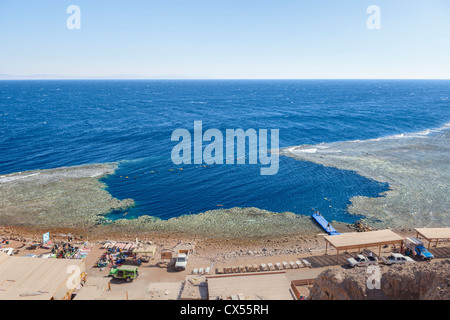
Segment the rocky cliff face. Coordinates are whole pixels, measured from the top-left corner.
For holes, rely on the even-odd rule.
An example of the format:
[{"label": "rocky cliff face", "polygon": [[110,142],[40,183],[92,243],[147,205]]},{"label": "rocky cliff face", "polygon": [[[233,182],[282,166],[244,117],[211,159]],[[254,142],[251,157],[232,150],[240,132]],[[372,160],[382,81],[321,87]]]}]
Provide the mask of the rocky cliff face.
[{"label": "rocky cliff face", "polygon": [[435,261],[428,263],[416,263],[407,265],[389,266],[380,266],[378,275],[376,270],[364,268],[346,269],[329,269],[320,274],[310,292],[309,299],[314,300],[425,300],[450,300],[450,295],[449,291],[450,283],[450,259]]}]

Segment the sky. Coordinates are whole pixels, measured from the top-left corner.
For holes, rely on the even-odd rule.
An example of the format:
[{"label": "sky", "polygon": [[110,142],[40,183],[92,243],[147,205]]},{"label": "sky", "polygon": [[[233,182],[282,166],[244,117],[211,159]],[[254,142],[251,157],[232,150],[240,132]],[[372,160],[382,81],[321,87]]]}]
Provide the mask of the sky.
[{"label": "sky", "polygon": [[[271,0],[145,0],[107,0],[0,0],[0,74],[39,77],[89,78],[94,77],[129,78],[194,78],[217,79],[433,79],[450,79],[450,0],[444,0]],[[71,4],[80,7],[80,29],[69,29],[66,21],[73,15],[66,11]],[[379,29],[371,29],[366,25],[373,12],[366,13],[370,4],[380,8]]]}]

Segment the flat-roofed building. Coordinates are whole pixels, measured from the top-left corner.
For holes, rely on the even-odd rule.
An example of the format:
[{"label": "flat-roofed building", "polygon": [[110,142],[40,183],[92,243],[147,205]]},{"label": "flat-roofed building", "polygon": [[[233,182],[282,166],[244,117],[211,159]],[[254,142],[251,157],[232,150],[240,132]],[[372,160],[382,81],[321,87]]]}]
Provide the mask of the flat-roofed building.
[{"label": "flat-roofed building", "polygon": [[80,283],[85,277],[85,263],[83,259],[60,259],[40,258],[5,256],[2,252],[0,255],[0,300],[67,300],[71,299],[72,292],[78,287]]}]

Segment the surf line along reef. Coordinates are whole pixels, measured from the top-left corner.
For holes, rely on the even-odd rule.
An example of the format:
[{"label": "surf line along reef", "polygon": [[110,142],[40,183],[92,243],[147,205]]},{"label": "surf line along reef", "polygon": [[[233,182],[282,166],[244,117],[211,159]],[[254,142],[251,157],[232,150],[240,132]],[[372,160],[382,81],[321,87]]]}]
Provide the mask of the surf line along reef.
[{"label": "surf line along reef", "polygon": [[280,153],[298,160],[314,162],[326,166],[346,170],[354,171],[360,175],[381,182],[388,182],[389,190],[375,198],[359,196],[350,199],[351,203],[348,208],[349,213],[354,214],[364,213],[364,217],[381,221],[386,225],[395,228],[407,228],[419,225],[425,227],[439,227],[447,224],[450,213],[448,205],[448,190],[450,178],[450,171],[448,166],[450,127],[447,123],[444,127],[422,132],[410,133],[373,139],[324,143],[316,145],[305,145],[283,148]]},{"label": "surf line along reef", "polygon": [[[186,164],[219,164],[235,164],[235,159],[237,159],[237,164],[246,164],[246,140],[248,137],[248,164],[257,164],[268,165],[268,167],[263,167],[259,170],[261,175],[273,175],[279,172],[279,129],[270,129],[270,137],[271,147],[269,151],[268,146],[268,129],[262,129],[256,130],[252,128],[246,130],[240,129],[226,129],[225,142],[222,132],[218,129],[208,129],[203,134],[203,126],[202,121],[194,121],[193,140],[190,132],[186,129],[179,128],[173,131],[171,137],[171,141],[180,141],[173,148],[171,154],[171,160],[175,165]],[[203,142],[209,142],[209,143],[203,150]],[[226,154],[224,154],[224,141],[225,147]],[[192,159],[192,148],[193,150],[193,162]],[[237,154],[234,153],[237,148]]]}]

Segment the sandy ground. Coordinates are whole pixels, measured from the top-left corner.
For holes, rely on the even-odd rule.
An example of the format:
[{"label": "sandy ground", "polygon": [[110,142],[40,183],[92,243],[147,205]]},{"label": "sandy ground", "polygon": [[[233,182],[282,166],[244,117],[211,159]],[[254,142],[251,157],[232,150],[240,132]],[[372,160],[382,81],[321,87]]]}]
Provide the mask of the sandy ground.
[{"label": "sandy ground", "polygon": [[[215,274],[216,268],[222,271],[222,267],[241,266],[265,263],[289,262],[313,256],[323,255],[325,251],[324,233],[318,233],[271,239],[259,239],[250,241],[226,239],[178,239],[163,235],[155,236],[151,238],[138,238],[140,243],[154,245],[158,248],[154,258],[140,267],[138,278],[130,283],[119,280],[111,280],[112,290],[128,292],[128,299],[178,299],[175,283],[182,283],[191,274],[194,268],[211,268],[211,274]],[[22,256],[32,253],[36,255],[50,253],[48,249],[29,249],[29,244],[40,242],[40,237],[31,233],[24,234],[18,228],[0,227],[0,239],[9,239],[9,244],[2,247],[10,247],[19,251],[18,255]],[[175,271],[173,267],[164,268],[158,267],[161,249],[169,249],[175,252],[182,246],[193,248],[186,271]],[[79,235],[75,237],[75,243],[81,244],[86,240],[93,249],[85,259],[88,276],[108,276],[109,268],[102,270],[94,266],[105,250],[100,248],[105,239],[94,239]],[[163,282],[167,284],[161,286],[161,292],[149,296],[148,291],[149,285]],[[67,241],[67,234],[51,236],[52,243],[63,242]],[[287,277],[294,280],[303,269],[286,270]],[[127,242],[135,242],[136,238],[128,237],[109,239],[111,240]],[[307,296],[308,286],[298,288],[303,295]],[[411,230],[404,230],[403,235],[413,235]],[[328,248],[328,254],[335,254],[335,250]],[[314,272],[319,272],[326,268],[315,268]],[[391,248],[386,248],[381,252],[388,253]]]}]

